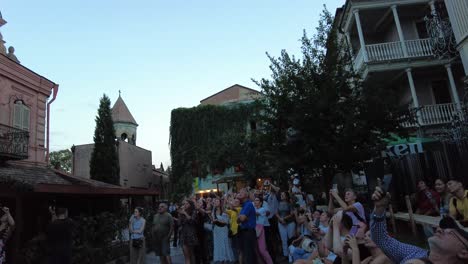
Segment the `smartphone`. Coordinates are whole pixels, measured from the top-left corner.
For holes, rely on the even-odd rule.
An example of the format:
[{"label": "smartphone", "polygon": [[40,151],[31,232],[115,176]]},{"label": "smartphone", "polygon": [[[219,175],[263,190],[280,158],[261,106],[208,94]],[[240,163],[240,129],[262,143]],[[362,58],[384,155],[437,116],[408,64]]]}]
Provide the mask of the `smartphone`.
[{"label": "smartphone", "polygon": [[316,219],[314,224],[316,228],[318,228],[320,224],[320,218],[319,218],[317,219]]},{"label": "smartphone", "polygon": [[382,183],[382,189],[385,193],[388,192],[392,179],[392,174],[388,174],[384,175]]},{"label": "smartphone", "polygon": [[338,190],[338,184],[333,184],[332,189],[334,190]]}]

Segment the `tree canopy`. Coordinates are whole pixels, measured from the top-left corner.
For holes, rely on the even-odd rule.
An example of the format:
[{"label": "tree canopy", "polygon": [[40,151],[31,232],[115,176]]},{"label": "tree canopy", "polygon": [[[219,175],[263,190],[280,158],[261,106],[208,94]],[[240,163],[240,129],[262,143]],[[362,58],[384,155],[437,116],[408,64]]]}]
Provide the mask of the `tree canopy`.
[{"label": "tree canopy", "polygon": [[385,145],[384,139],[389,137],[391,133],[399,135],[406,134],[407,130],[402,126],[402,122],[411,118],[407,105],[400,105],[400,92],[396,88],[369,86],[362,82],[359,73],[352,68],[352,59],[334,27],[332,15],[325,9],[322,15],[315,35],[310,39],[305,32],[301,40],[301,59],[296,58],[283,49],[278,59],[266,53],[271,62],[272,78],[264,78],[257,82],[265,96],[261,101],[263,127],[260,139],[262,152],[276,172],[278,177],[285,174],[286,170],[290,168],[307,174],[318,173],[325,171],[347,170],[357,163],[377,157]]},{"label": "tree canopy", "polygon": [[96,124],[94,136],[94,148],[91,156],[90,165],[90,174],[92,179],[105,182],[107,183],[119,185],[120,178],[119,173],[119,164],[117,151],[114,125],[113,123],[110,105],[111,103],[109,98],[104,94],[100,100],[100,104],[96,118]]},{"label": "tree canopy", "polygon": [[71,173],[72,167],[72,153],[70,149],[62,149],[64,150],[54,151],[50,152],[49,157],[50,161],[50,165],[54,167],[55,168],[60,169],[66,172]]}]

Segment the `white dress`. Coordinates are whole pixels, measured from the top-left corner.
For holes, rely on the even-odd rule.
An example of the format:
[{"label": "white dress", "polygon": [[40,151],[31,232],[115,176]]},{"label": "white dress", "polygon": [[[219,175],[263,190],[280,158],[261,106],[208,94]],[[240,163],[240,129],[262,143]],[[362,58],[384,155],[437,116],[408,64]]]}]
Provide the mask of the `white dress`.
[{"label": "white dress", "polygon": [[[228,214],[224,213],[220,215],[218,213],[215,217],[219,220],[228,224],[222,227],[213,224],[213,239],[214,247],[213,260],[214,262],[221,261],[227,261],[231,262],[235,261],[234,255],[232,249],[228,235],[229,224],[229,219]],[[214,215],[212,219],[215,219]]]}]

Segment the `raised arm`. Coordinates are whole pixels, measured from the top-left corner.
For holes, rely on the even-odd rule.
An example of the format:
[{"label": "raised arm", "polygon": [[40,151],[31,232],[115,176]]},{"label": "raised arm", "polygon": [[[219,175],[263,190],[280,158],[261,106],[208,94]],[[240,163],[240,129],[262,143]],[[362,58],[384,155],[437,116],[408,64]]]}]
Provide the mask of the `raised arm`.
[{"label": "raised arm", "polygon": [[6,219],[10,227],[11,227],[15,226],[15,222],[12,216],[11,215],[9,208],[5,207],[1,209],[4,211],[6,218]]},{"label": "raised arm", "polygon": [[372,200],[374,200],[374,205],[375,207],[374,212],[371,216],[371,225],[370,227],[372,239],[379,248],[395,263],[401,263],[407,260],[417,258],[423,258],[429,256],[427,251],[412,245],[402,243],[395,239],[390,237],[387,232],[385,210],[389,202],[390,197],[389,194],[385,194],[379,186],[376,190],[372,196]]},{"label": "raised arm", "polygon": [[330,190],[330,196],[332,196],[339,204],[342,209],[342,210],[346,211],[357,212],[358,210],[352,205],[347,205],[345,201],[341,198],[336,190],[332,190],[331,192]]}]

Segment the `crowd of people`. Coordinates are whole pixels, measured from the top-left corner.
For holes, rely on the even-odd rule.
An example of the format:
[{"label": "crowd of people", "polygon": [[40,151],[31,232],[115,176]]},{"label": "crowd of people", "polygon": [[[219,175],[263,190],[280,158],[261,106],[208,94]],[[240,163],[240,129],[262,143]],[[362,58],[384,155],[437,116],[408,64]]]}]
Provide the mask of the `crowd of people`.
[{"label": "crowd of people", "polygon": [[244,188],[235,193],[230,192],[224,195],[211,195],[207,197],[191,197],[184,200],[180,207],[172,203],[167,214],[168,205],[163,205],[163,211],[168,217],[172,216],[164,229],[164,245],[158,245],[166,250],[155,249],[163,263],[170,263],[170,237],[173,232],[176,245],[182,247],[186,263],[300,263],[304,264],[333,263],[382,263],[413,263],[468,263],[468,233],[462,227],[468,219],[468,198],[461,182],[456,180],[444,181],[439,179],[434,182],[435,192],[422,181],[418,183],[417,203],[418,213],[422,214],[443,216],[438,227],[431,227],[432,233],[428,240],[428,250],[400,242],[388,235],[385,218],[390,196],[378,186],[372,196],[372,203],[367,209],[358,200],[357,193],[351,189],[347,189],[342,197],[336,188],[330,189],[328,197],[328,207],[322,211],[317,209],[314,197],[303,192],[295,178],[288,190],[281,190],[267,180],[261,189]]},{"label": "crowd of people", "polygon": [[[142,208],[135,208],[129,220],[130,264],[144,264],[147,251],[154,251],[162,263],[171,264],[171,238],[173,245],[182,248],[185,264],[224,263],[266,264],[279,263],[316,264],[323,263],[381,264],[390,263],[416,264],[421,263],[468,263],[468,233],[464,229],[468,222],[468,192],[458,180],[444,181],[438,178],[434,183],[434,190],[424,181],[418,181],[418,191],[415,195],[416,213],[442,217],[438,226],[424,226],[424,232],[428,238],[428,250],[400,242],[388,235],[386,223],[386,210],[390,200],[389,195],[379,183],[372,195],[372,202],[366,208],[358,199],[357,193],[351,189],[346,189],[342,197],[335,185],[327,194],[320,194],[321,204],[328,202],[328,206],[317,208],[317,199],[303,191],[297,178],[291,180],[290,188],[282,190],[267,180],[260,189],[244,188],[235,193],[229,192],[223,195],[213,193],[205,197],[188,197],[179,205],[175,204],[159,203],[157,212],[152,219],[152,235],[155,239],[152,248],[147,248],[145,234],[146,221],[143,216]],[[71,263],[73,222],[67,218],[67,210],[63,208],[50,208],[51,220],[47,230],[47,240],[49,251],[49,263]],[[15,222],[8,208],[0,206],[0,264],[5,263],[5,247],[15,227]]]}]

